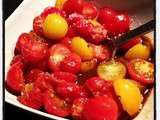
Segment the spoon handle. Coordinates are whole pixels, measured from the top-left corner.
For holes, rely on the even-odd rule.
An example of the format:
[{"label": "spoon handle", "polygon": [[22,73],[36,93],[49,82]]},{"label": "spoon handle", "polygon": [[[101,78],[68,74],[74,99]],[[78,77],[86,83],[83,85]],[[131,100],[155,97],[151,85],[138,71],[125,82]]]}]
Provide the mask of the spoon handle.
[{"label": "spoon handle", "polygon": [[137,28],[132,30],[125,34],[120,37],[116,38],[118,39],[113,40],[113,42],[114,46],[118,47],[123,44],[127,42],[131,39],[137,36],[142,35],[148,32],[149,32],[154,29],[155,25],[155,20],[152,20],[144,24],[139,27],[137,27]]}]

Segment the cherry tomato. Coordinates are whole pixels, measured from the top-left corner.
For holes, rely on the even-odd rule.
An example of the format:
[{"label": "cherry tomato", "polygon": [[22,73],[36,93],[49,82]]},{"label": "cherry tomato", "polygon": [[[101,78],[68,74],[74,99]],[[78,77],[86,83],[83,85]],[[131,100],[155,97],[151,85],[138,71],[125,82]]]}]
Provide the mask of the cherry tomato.
[{"label": "cherry tomato", "polygon": [[108,47],[103,45],[92,45],[94,53],[94,57],[96,57],[99,61],[108,60],[110,58],[111,54],[111,53]]},{"label": "cherry tomato", "polygon": [[89,19],[93,19],[97,17],[98,13],[97,7],[94,5],[90,3],[86,2],[84,4],[83,2],[81,13],[85,18]]},{"label": "cherry tomato", "polygon": [[72,117],[79,120],[84,120],[83,115],[82,117],[82,113],[84,106],[88,100],[87,98],[78,98],[74,100],[72,106],[71,110],[72,114]]},{"label": "cherry tomato", "polygon": [[128,72],[130,76],[132,79],[137,81],[143,84],[153,84],[154,82],[154,65],[151,63],[142,59],[135,59],[133,60],[132,60],[128,63],[127,68],[128,68]]},{"label": "cherry tomato", "polygon": [[67,55],[71,52],[70,51],[65,45],[61,44],[56,44],[52,46],[51,46],[49,50],[49,55],[48,66],[52,72],[60,71],[60,63],[65,57]]},{"label": "cherry tomato", "polygon": [[77,81],[77,76],[71,73],[67,72],[54,72],[52,75],[52,85],[56,88],[58,85],[66,82],[71,83],[76,83]]},{"label": "cherry tomato", "polygon": [[36,109],[40,109],[42,105],[42,94],[40,90],[38,88],[34,87],[35,86],[31,83],[32,84],[26,84],[23,89],[21,93],[21,96],[18,97],[18,101],[23,104],[29,107]]},{"label": "cherry tomato", "polygon": [[87,103],[84,106],[83,115],[86,120],[117,120],[118,118],[118,107],[116,103],[112,98],[105,96],[99,96],[92,99],[89,99]]},{"label": "cherry tomato", "polygon": [[120,78],[124,78],[126,74],[126,68],[121,62],[113,61],[109,61],[107,62],[102,63],[98,66],[97,70],[97,74],[98,72],[99,77],[107,81],[113,81]]},{"label": "cherry tomato", "polygon": [[120,45],[120,50],[121,48],[124,52],[125,51],[131,48],[135,45],[139,43],[143,43],[141,42],[143,41],[141,37],[136,37],[130,40],[126,43],[121,46]]},{"label": "cherry tomato", "polygon": [[40,74],[44,71],[41,71],[41,70],[34,68],[36,69],[32,69],[25,77],[25,82],[28,83],[35,82],[35,81],[39,75]]},{"label": "cherry tomato", "polygon": [[129,49],[125,54],[125,58],[129,60],[139,58],[147,60],[150,56],[150,54],[151,52],[149,47],[140,43],[138,44],[137,44]]},{"label": "cherry tomato", "polygon": [[77,13],[81,12],[82,7],[84,0],[67,0],[63,5],[63,9],[67,14],[68,15],[74,12],[79,12]]},{"label": "cherry tomato", "polygon": [[22,51],[22,55],[23,55],[25,60],[31,62],[36,62],[41,60],[45,58],[47,54],[48,47],[47,44],[39,41],[31,40],[30,42],[26,43],[25,44],[21,49]]},{"label": "cherry tomato", "polygon": [[45,8],[43,12],[42,12],[40,16],[43,16],[41,17],[45,18],[49,15],[55,13],[60,15],[65,18],[66,16],[65,12],[55,7],[48,7],[46,8]]},{"label": "cherry tomato", "polygon": [[65,38],[62,38],[60,43],[65,45],[66,46],[70,49],[71,42],[71,38],[67,37],[63,37]]},{"label": "cherry tomato", "polygon": [[50,114],[62,117],[65,117],[69,115],[70,113],[70,108],[68,104],[63,100],[59,98],[59,97],[55,95],[53,91],[46,91],[44,94],[43,98],[43,102],[45,110]]},{"label": "cherry tomato", "polygon": [[33,23],[33,28],[34,32],[38,35],[43,36],[43,27],[42,29],[43,25],[45,19],[41,16],[38,16],[34,18]]},{"label": "cherry tomato", "polygon": [[9,69],[7,73],[7,80],[6,81],[7,85],[9,88],[10,89],[14,92],[16,93],[20,93],[24,85],[24,78],[22,68],[21,69],[22,63],[20,62],[13,64]]},{"label": "cherry tomato", "polygon": [[70,38],[74,37],[78,35],[74,29],[70,26],[69,25],[68,31],[66,35],[66,36]]},{"label": "cherry tomato", "polygon": [[21,51],[21,46],[22,48],[25,44],[26,46],[26,42],[27,44],[30,40],[30,35],[27,33],[22,33],[18,38],[18,40],[16,44],[16,49],[19,51]]},{"label": "cherry tomato", "polygon": [[93,49],[83,38],[79,37],[74,37],[73,39],[72,37],[71,46],[72,51],[79,55],[82,59],[83,60],[91,60],[93,57]]},{"label": "cherry tomato", "polygon": [[74,83],[69,83],[65,82],[63,83],[58,85],[57,89],[56,90],[57,94],[59,95],[68,102],[71,103],[75,100],[74,99],[81,97],[86,97],[86,94],[83,90],[85,89],[82,89],[82,87]]},{"label": "cherry tomato", "polygon": [[62,9],[63,5],[66,1],[67,0],[56,0],[56,2],[55,7],[61,9]]},{"label": "cherry tomato", "polygon": [[128,112],[128,114],[132,116],[136,114],[139,111],[141,103],[143,99],[143,98],[138,87],[132,82],[130,81],[132,80],[122,79],[118,79],[116,80],[115,80],[113,85],[114,87],[114,89],[116,93],[120,100],[124,110]]},{"label": "cherry tomato", "polygon": [[78,55],[74,53],[71,53],[67,55],[61,63],[61,70],[75,74],[79,72],[80,71],[81,59]]},{"label": "cherry tomato", "polygon": [[58,14],[52,13],[54,14],[49,14],[46,18],[43,24],[43,32],[44,36],[50,39],[55,40],[62,38],[66,35],[68,30],[68,26],[67,22],[63,17]]},{"label": "cherry tomato", "polygon": [[10,64],[11,65],[12,65],[18,62],[22,62],[23,64],[24,59],[22,55],[20,54],[15,56],[14,56]]}]

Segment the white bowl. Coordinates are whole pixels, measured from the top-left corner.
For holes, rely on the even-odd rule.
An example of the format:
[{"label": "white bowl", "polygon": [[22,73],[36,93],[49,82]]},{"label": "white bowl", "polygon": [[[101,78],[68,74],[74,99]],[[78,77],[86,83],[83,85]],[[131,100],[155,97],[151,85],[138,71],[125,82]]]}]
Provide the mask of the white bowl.
[{"label": "white bowl", "polygon": [[[25,32],[29,32],[32,28],[32,24],[34,17],[38,15],[42,12],[45,7],[50,6],[54,6],[55,2],[55,0],[24,0],[22,3],[15,11],[5,22],[5,72],[5,77],[9,67],[9,65],[14,54],[14,50],[18,36],[22,33]],[[93,0],[93,2],[98,2],[99,5],[102,6],[106,4],[110,4],[118,9],[125,9],[130,12],[129,13],[130,15],[133,19],[132,28],[136,27],[136,26],[145,22],[153,18],[153,5],[152,7],[153,1],[151,0],[143,0],[135,1],[137,0],[132,1],[128,0],[123,0],[123,2],[120,0],[106,0],[108,1],[102,0]],[[31,112],[50,118],[60,120],[68,120],[63,118],[48,114],[44,112],[30,108],[21,104],[17,101],[16,96],[15,96],[10,93],[5,89],[5,101],[11,104]],[[153,92],[151,92],[151,94],[148,99],[141,112],[134,120],[153,120],[153,111],[154,113],[153,106]],[[141,9],[141,6],[143,6],[143,9]]]}]

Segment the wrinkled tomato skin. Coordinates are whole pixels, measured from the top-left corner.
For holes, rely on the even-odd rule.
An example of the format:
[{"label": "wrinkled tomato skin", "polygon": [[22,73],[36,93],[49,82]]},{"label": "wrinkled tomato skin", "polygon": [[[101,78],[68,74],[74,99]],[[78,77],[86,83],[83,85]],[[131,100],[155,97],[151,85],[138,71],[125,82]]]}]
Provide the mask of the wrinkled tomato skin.
[{"label": "wrinkled tomato skin", "polygon": [[65,45],[61,44],[56,44],[52,46],[49,48],[49,55],[48,66],[52,72],[56,72],[61,71],[60,66],[61,61],[65,58],[65,56],[69,54],[70,52],[70,51]]},{"label": "wrinkled tomato skin", "polygon": [[56,96],[55,95],[53,92],[54,91],[46,91],[43,95],[43,102],[45,110],[50,114],[62,117],[65,117],[69,115],[70,113],[70,108],[67,103],[63,100],[59,98]]},{"label": "wrinkled tomato skin", "polygon": [[76,12],[80,13],[81,11],[84,0],[67,0],[63,5],[63,9],[66,13],[68,15],[74,12]]},{"label": "wrinkled tomato skin", "polygon": [[92,99],[89,99],[87,103],[84,105],[83,116],[84,116],[86,120],[105,120],[103,119],[108,120],[117,120],[118,118],[118,108],[116,103],[112,98],[104,96],[99,96]]},{"label": "wrinkled tomato skin", "polygon": [[35,41],[31,41],[22,48],[22,55],[23,55],[25,60],[31,62],[33,62],[34,63],[39,61],[43,59],[47,56],[47,51],[48,49],[47,44],[37,41],[33,40]]},{"label": "wrinkled tomato skin", "polygon": [[75,74],[79,72],[80,70],[81,63],[81,59],[79,55],[78,57],[78,55],[74,53],[71,53],[67,55],[61,63],[61,67],[62,71],[69,72]]},{"label": "wrinkled tomato skin", "polygon": [[22,47],[27,44],[30,40],[30,37],[28,33],[22,33],[18,38],[18,40],[16,44],[16,48],[20,53],[21,51],[21,47]]},{"label": "wrinkled tomato skin", "polygon": [[22,55],[21,54],[17,54],[19,55],[14,56],[10,64],[11,65],[12,65],[18,62],[22,62],[23,64],[24,59]]},{"label": "wrinkled tomato skin", "polygon": [[20,62],[13,64],[9,69],[7,75],[7,79],[6,77],[7,80],[6,81],[7,85],[9,88],[10,89],[14,92],[16,93],[20,93],[24,85],[24,78],[22,69],[21,65],[22,67],[22,63]]},{"label": "wrinkled tomato skin", "polygon": [[22,95],[18,97],[18,101],[23,104],[29,107],[36,109],[40,109],[42,105],[42,94],[40,90],[40,89],[33,87],[31,91],[22,91]]},{"label": "wrinkled tomato skin", "polygon": [[84,92],[82,87],[74,83],[68,83],[64,82],[66,83],[59,84],[56,90],[57,93],[64,99],[65,99],[65,101],[69,102],[67,103],[71,103],[75,100],[74,99],[81,97],[86,97],[87,96],[85,92]]},{"label": "wrinkled tomato skin", "polygon": [[[142,59],[134,59],[130,61],[129,61],[127,65],[128,71],[128,73],[132,79],[137,81],[145,85],[149,84],[153,84],[154,82],[154,66],[153,64]],[[134,64],[136,63],[140,63],[141,66],[145,64],[148,64],[148,68],[143,68],[143,69],[138,66],[137,67],[138,70],[135,70],[135,66]],[[146,76],[142,74],[136,73],[138,72],[142,71],[141,72],[146,70],[149,69],[150,71],[146,73],[145,72]],[[148,76],[151,74],[151,77]]]},{"label": "wrinkled tomato skin", "polygon": [[34,32],[38,35],[43,36],[43,27],[42,29],[43,25],[45,19],[41,16],[38,16],[34,18],[33,23],[33,28]]},{"label": "wrinkled tomato skin", "polygon": [[82,113],[84,106],[88,100],[88,98],[78,98],[74,100],[72,106],[71,110],[72,114],[72,117],[76,119],[77,120],[84,120],[84,116],[83,118]]}]

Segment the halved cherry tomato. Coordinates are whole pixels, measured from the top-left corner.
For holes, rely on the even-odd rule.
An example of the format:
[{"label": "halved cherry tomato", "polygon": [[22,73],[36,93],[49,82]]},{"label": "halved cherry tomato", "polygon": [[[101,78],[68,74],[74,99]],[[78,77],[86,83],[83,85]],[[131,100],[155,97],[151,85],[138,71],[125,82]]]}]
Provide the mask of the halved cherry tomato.
[{"label": "halved cherry tomato", "polygon": [[131,80],[125,79],[118,79],[116,80],[115,80],[113,84],[114,88],[115,91],[117,96],[119,96],[119,98],[123,107],[123,108],[127,113],[128,111],[128,114],[132,116],[136,114],[139,111],[143,98],[141,94],[140,90]]},{"label": "halved cherry tomato", "polygon": [[143,41],[141,37],[136,37],[130,40],[126,43],[121,46],[120,45],[120,50],[121,48],[124,52],[125,51],[129,49],[135,45],[139,43],[143,43],[141,42]]},{"label": "halved cherry tomato", "polygon": [[71,110],[72,114],[72,116],[74,119],[83,120],[85,119],[83,118],[82,114],[84,106],[88,100],[88,98],[78,98],[74,100],[72,106]]},{"label": "halved cherry tomato", "polygon": [[79,13],[81,11],[84,0],[67,0],[63,5],[63,9],[67,14],[68,15],[74,12],[78,12]]},{"label": "halved cherry tomato", "polygon": [[116,103],[112,98],[105,96],[99,96],[92,99],[89,99],[87,103],[84,106],[83,115],[86,120],[117,120],[118,118],[118,107]]},{"label": "halved cherry tomato", "polygon": [[69,115],[70,113],[70,107],[65,101],[61,99],[57,96],[55,95],[53,91],[49,90],[51,91],[46,91],[43,96],[43,102],[45,110],[50,114],[62,117],[65,117]]},{"label": "halved cherry tomato", "polygon": [[84,4],[83,2],[81,13],[85,18],[89,19],[93,19],[97,17],[98,13],[97,7],[94,5],[90,3],[86,2]]},{"label": "halved cherry tomato", "polygon": [[111,52],[107,46],[103,45],[92,45],[94,53],[94,57],[96,57],[99,61],[108,60],[110,58],[111,54]]},{"label": "halved cherry tomato", "polygon": [[53,45],[50,49],[49,47],[49,55],[48,66],[52,72],[60,71],[60,63],[65,57],[67,55],[71,52],[70,51],[65,45],[61,44],[57,44]]},{"label": "halved cherry tomato", "polygon": [[40,108],[42,105],[42,94],[40,90],[41,89],[39,89],[35,87],[34,87],[33,83],[29,83],[31,84],[26,84],[23,89],[21,93],[21,96],[18,97],[18,101],[23,104],[29,107],[36,109],[40,109]]},{"label": "halved cherry tomato", "polygon": [[127,66],[128,68],[128,72],[130,76],[132,79],[137,81],[143,84],[153,84],[154,82],[154,65],[151,63],[142,59],[133,59],[135,60],[131,60],[128,64]]},{"label": "halved cherry tomato", "polygon": [[74,53],[71,53],[67,55],[61,63],[61,70],[67,72],[69,72],[75,74],[79,72],[80,71],[81,59],[78,55]]},{"label": "halved cherry tomato", "polygon": [[124,78],[126,74],[126,67],[120,62],[114,61],[110,60],[112,61],[105,62],[100,64],[97,69],[97,74],[98,72],[99,77],[107,81],[113,81],[120,78]]},{"label": "halved cherry tomato", "polygon": [[10,89],[14,92],[16,93],[20,93],[24,85],[24,78],[22,68],[21,69],[22,63],[20,62],[18,62],[14,64],[9,68],[7,75],[6,81],[7,85],[9,88]]},{"label": "halved cherry tomato", "polygon": [[86,97],[87,95],[82,87],[83,86],[78,85],[74,83],[69,83],[65,82],[60,84],[59,84],[56,90],[57,94],[61,96],[64,100],[70,103],[71,103],[77,98],[82,97]]}]

